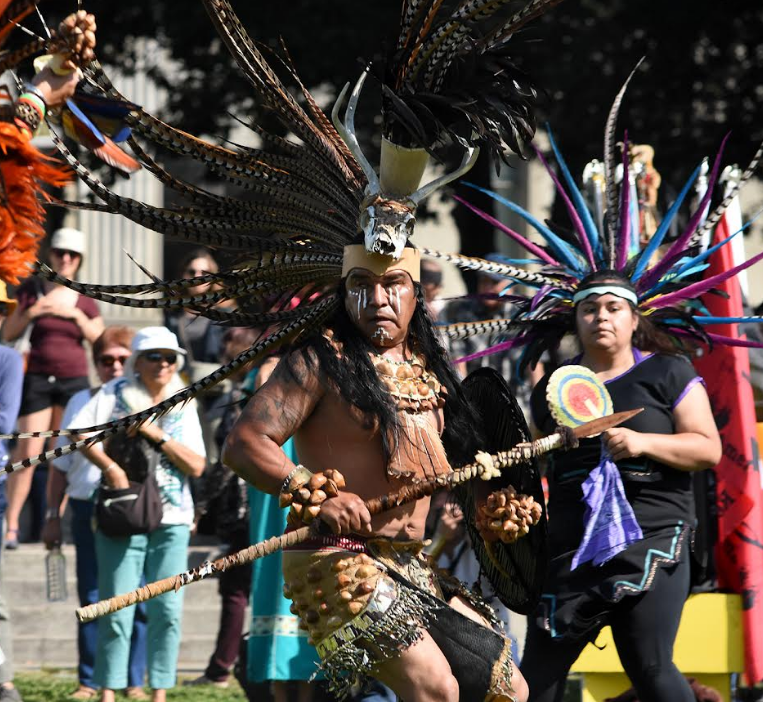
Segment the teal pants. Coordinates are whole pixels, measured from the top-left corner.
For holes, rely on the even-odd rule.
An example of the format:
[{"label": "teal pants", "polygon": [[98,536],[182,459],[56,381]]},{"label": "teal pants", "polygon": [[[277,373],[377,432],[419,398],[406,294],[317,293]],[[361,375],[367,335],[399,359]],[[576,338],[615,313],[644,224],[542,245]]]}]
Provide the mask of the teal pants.
[{"label": "teal pants", "polygon": [[[98,584],[100,596],[105,598],[138,589],[143,573],[148,583],[185,571],[190,534],[188,525],[162,526],[149,534],[114,539],[96,531],[96,548],[98,563]],[[175,687],[177,663],[180,645],[183,593],[182,589],[177,592],[169,592],[147,602],[147,656],[149,684],[152,689],[166,689]],[[99,619],[98,642],[94,675],[95,683],[104,688],[117,690],[127,688],[130,644],[135,608],[128,607]]]}]

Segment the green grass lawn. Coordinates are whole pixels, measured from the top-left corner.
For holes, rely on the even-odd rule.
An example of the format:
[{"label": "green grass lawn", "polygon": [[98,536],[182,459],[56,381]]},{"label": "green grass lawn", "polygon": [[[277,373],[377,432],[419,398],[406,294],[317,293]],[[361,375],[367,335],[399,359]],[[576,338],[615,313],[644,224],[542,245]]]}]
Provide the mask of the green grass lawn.
[{"label": "green grass lawn", "polygon": [[[18,674],[14,681],[22,695],[24,702],[70,702],[68,695],[77,688],[77,681],[75,672],[71,670],[44,670],[37,672],[29,672]],[[179,686],[167,692],[167,702],[246,702],[246,696],[232,676],[230,688],[223,690],[211,687],[185,687]],[[579,682],[572,680],[567,686],[564,702],[580,702]]]},{"label": "green grass lawn", "polygon": [[[16,675],[14,682],[23,697],[24,702],[69,702],[69,695],[77,688],[77,681],[75,671],[44,670],[39,672],[27,672]],[[232,678],[230,688],[223,690],[212,687],[178,687],[167,691],[167,702],[245,702],[246,698],[243,691]]]}]

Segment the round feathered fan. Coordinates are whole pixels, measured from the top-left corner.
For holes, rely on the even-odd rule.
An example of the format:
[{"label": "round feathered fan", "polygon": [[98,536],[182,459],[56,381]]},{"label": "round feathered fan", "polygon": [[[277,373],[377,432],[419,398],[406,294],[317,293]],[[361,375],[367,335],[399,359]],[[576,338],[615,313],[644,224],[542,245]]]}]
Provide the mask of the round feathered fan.
[{"label": "round feathered fan", "polygon": [[[469,481],[458,496],[475,552],[483,572],[492,585],[499,599],[510,609],[526,615],[534,610],[541,595],[547,564],[547,532],[546,509],[537,461],[533,460],[502,470],[500,477],[487,482]],[[508,449],[520,443],[530,440],[530,433],[525,417],[508,385],[498,372],[491,368],[481,368],[468,376],[463,383],[463,390],[481,418],[486,444],[480,448],[490,453]],[[520,492],[530,495],[544,507],[540,522],[531,528],[529,534],[512,544],[495,543],[488,548],[477,532],[475,525],[476,505],[486,498],[486,494],[511,484]]]}]

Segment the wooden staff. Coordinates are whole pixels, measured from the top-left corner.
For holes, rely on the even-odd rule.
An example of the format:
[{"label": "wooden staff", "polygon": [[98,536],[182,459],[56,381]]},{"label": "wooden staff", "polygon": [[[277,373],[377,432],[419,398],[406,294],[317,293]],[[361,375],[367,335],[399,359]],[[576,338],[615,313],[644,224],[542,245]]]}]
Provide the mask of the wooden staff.
[{"label": "wooden staff", "polygon": [[[520,444],[509,450],[491,454],[480,452],[475,456],[475,462],[461,467],[448,474],[410,485],[380,497],[367,500],[365,504],[371,514],[375,515],[431,495],[439,489],[452,488],[464,482],[478,477],[487,480],[498,475],[501,468],[506,468],[556,449],[567,449],[576,447],[578,439],[593,436],[621,424],[643,410],[637,409],[610,415],[584,424],[574,429],[565,428],[551,435],[526,443]],[[120,595],[77,609],[76,614],[79,622],[87,622],[171,591],[176,591],[187,584],[199,581],[232,567],[241,566],[308,540],[319,534],[319,519],[311,524],[279,536],[275,536],[212,562],[206,562],[194,569],[150,583],[131,592]]]}]

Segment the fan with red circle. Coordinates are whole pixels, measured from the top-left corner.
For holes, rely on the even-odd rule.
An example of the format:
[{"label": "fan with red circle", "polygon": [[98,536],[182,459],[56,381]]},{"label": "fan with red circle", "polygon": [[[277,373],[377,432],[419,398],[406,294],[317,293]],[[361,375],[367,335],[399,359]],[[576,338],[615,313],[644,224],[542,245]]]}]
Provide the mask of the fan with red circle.
[{"label": "fan with red circle", "polygon": [[613,410],[612,400],[603,382],[588,368],[578,365],[565,365],[556,370],[549,380],[546,392],[548,405],[553,417],[559,424],[574,428],[593,420],[611,414]]}]

